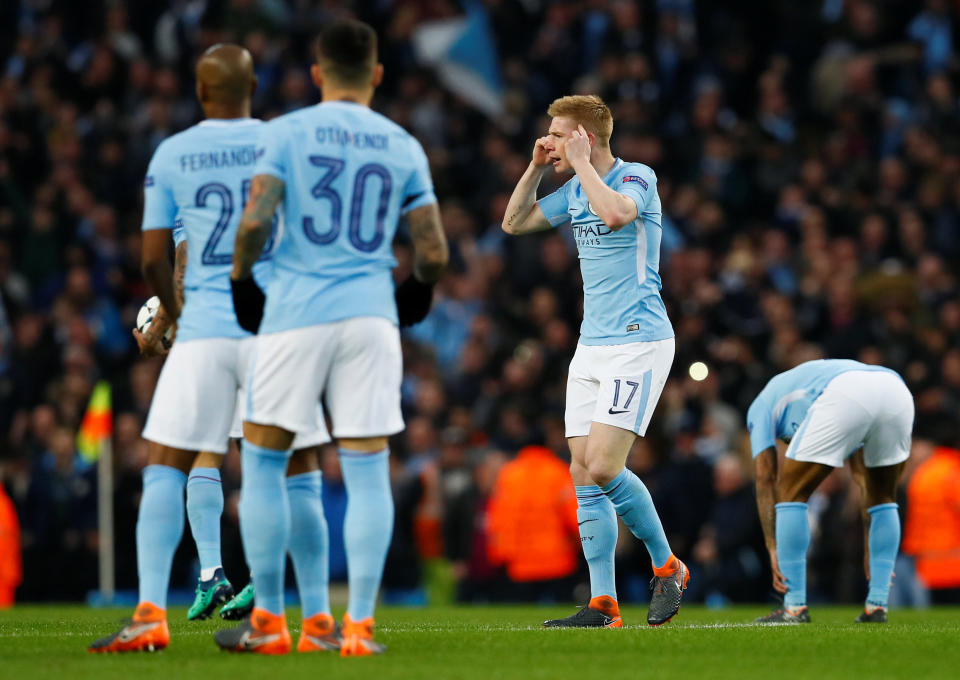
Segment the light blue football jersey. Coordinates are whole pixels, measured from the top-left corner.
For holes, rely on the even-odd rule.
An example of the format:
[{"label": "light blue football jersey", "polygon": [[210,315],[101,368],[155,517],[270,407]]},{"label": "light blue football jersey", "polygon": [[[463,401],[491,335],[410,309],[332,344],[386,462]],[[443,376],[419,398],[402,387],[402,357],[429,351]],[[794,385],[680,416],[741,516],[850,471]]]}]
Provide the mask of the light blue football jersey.
[{"label": "light blue football jersey", "polygon": [[573,177],[555,192],[539,200],[538,204],[552,226],[557,227],[570,222],[577,245],[584,288],[584,311],[579,343],[586,345],[609,345],[661,340],[673,337],[674,333],[660,295],[661,283],[659,272],[662,212],[656,185],[656,176],[652,169],[640,163],[627,163],[618,158],[613,167],[602,179],[606,185],[636,201],[638,218],[617,231],[610,230],[595,213],[577,177]]},{"label": "light blue football jersey", "polygon": [[[145,198],[142,229],[172,229],[175,244],[187,240],[187,263],[184,286],[185,301],[178,324],[177,342],[208,338],[241,338],[251,335],[238,325],[233,307],[229,278],[236,231],[249,190],[257,153],[259,134],[265,124],[253,119],[230,120],[206,120],[167,139],[158,146],[150,163],[144,185]],[[254,277],[262,287],[269,283],[272,236],[264,247],[264,254],[254,268]]]},{"label": "light blue football jersey", "polygon": [[777,438],[789,443],[808,414],[809,408],[825,389],[829,382],[842,373],[851,371],[888,372],[900,377],[894,370],[885,367],[865,364],[857,361],[841,359],[826,359],[806,362],[772,378],[748,408],[747,424],[750,435],[752,453],[754,458],[767,448],[775,447]]},{"label": "light blue football jersey", "polygon": [[362,316],[380,316],[397,323],[392,270],[395,265],[392,243],[400,216],[416,208],[436,202],[426,157],[420,144],[401,127],[365,106],[348,102],[326,102],[293,112],[266,123],[261,134],[262,151],[253,174],[274,176],[285,182],[281,224],[273,260],[274,267],[260,332],[271,333]]}]

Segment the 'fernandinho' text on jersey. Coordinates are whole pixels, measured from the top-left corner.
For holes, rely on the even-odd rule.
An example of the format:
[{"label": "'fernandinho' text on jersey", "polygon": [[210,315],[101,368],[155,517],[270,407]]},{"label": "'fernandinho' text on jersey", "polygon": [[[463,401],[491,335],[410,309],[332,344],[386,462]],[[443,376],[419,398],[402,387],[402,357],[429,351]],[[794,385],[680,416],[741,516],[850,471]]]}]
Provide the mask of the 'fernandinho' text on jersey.
[{"label": "'fernandinho' text on jersey", "polygon": [[750,435],[752,453],[754,458],[767,448],[775,447],[777,438],[786,442],[791,441],[806,417],[810,407],[834,378],[843,373],[851,371],[884,371],[900,376],[892,369],[844,359],[827,359],[806,362],[772,378],[752,403],[747,412],[747,424]]},{"label": "'fernandinho' text on jersey", "polygon": [[662,340],[675,336],[659,292],[662,283],[659,274],[661,231],[661,206],[656,187],[656,176],[650,167],[637,163],[626,163],[618,158],[612,168],[602,179],[606,185],[636,201],[638,215],[634,221],[615,231],[606,226],[593,210],[578,177],[574,176],[559,189],[537,202],[545,216],[554,227],[570,222],[577,245],[584,288],[584,313],[579,342],[586,345],[609,345]]},{"label": "'fernandinho' text on jersey", "polygon": [[267,123],[261,132],[261,154],[254,175],[271,175],[285,181],[281,228],[273,258],[274,269],[259,333],[269,333],[364,316],[379,316],[397,322],[392,269],[396,264],[391,246],[400,216],[416,208],[436,202],[426,157],[419,143],[401,127],[363,105],[346,102],[326,102],[290,113]]},{"label": "'fernandinho' text on jersey", "polygon": [[[257,155],[259,133],[263,126],[261,120],[245,119],[207,120],[169,138],[159,145],[150,163],[144,184],[145,200],[142,230],[173,229],[175,244],[187,240],[187,263],[184,285],[185,301],[178,324],[177,342],[206,338],[241,338],[251,335],[238,325],[233,307],[229,278],[237,228],[249,190]],[[269,281],[271,237],[265,246],[264,254],[253,269],[258,285],[265,286]]]}]

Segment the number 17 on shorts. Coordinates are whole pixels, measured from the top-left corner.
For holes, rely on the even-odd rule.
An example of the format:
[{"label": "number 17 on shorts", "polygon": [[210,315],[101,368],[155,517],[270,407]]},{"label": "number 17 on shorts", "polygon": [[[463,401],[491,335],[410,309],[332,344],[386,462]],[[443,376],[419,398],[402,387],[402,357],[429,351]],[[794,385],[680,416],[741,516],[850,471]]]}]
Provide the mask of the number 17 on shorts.
[{"label": "number 17 on shorts", "polygon": [[566,406],[566,433],[568,437],[588,435],[591,422],[599,422],[628,430],[642,436],[646,431],[651,417],[662,392],[674,356],[674,340],[670,338],[666,340],[607,346],[578,345],[568,376]]}]

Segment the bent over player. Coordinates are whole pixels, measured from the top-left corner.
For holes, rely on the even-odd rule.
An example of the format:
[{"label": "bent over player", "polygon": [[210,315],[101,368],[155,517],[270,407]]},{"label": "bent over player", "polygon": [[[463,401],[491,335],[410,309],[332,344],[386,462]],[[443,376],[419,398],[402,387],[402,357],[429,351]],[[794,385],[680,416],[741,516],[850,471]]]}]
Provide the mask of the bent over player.
[{"label": "bent over player", "polygon": [[[311,77],[322,92],[322,103],[280,117],[265,124],[250,196],[238,230],[231,276],[236,314],[242,326],[259,331],[249,382],[242,454],[244,471],[240,506],[241,534],[255,589],[255,605],[250,619],[238,628],[217,632],[216,643],[230,650],[282,655],[291,649],[283,602],[284,555],[290,536],[291,511],[283,478],[294,434],[310,430],[314,406],[324,397],[331,417],[348,498],[344,527],[349,593],[341,650],[343,656],[366,655],[384,651],[373,639],[374,606],[392,533],[393,509],[389,477],[387,437],[403,429],[400,407],[402,360],[398,325],[421,321],[430,308],[433,284],[446,266],[448,253],[425,154],[417,141],[397,125],[368,107],[382,76],[373,29],[357,21],[330,23],[321,33]],[[250,273],[267,237],[276,206],[281,206],[285,226],[274,256],[274,271],[265,299]],[[392,241],[401,215],[407,216],[415,249],[414,275],[394,291]]]},{"label": "bent over player", "polygon": [[[171,565],[184,528],[184,488],[198,477],[219,481],[218,467],[196,467],[213,453],[224,454],[248,364],[252,337],[237,324],[232,307],[229,282],[231,237],[237,228],[238,212],[252,175],[261,122],[250,118],[250,98],[256,85],[251,57],[246,50],[234,45],[218,45],[206,51],[197,64],[197,92],[206,120],[164,141],[157,149],[147,170],[143,223],[143,270],[148,282],[161,301],[168,322],[179,321],[178,335],[161,373],[143,433],[150,445],[137,524],[137,557],[139,577],[139,602],[130,625],[92,644],[89,651],[116,652],[163,649],[169,644],[166,604]],[[326,556],[318,548],[328,531],[322,513],[316,459],[302,456],[289,483],[300,503],[303,539],[289,546],[302,591],[313,595],[303,600],[305,615],[314,609],[325,610],[330,636],[334,633],[326,595]],[[207,508],[193,508],[194,530],[203,566],[213,569],[208,586],[226,582],[219,564],[219,529],[222,494],[219,483],[190,493]],[[186,240],[178,245],[178,275],[185,276],[182,314],[167,254],[172,229],[180,223]],[[312,419],[298,446],[313,446],[329,440],[315,401]],[[137,341],[150,354],[163,331],[159,323]],[[260,251],[258,269],[269,268]],[[305,623],[303,639],[312,637]]]},{"label": "bent over player", "polygon": [[[749,407],[747,421],[755,463],[758,508],[777,590],[785,593],[783,607],[756,621],[760,623],[805,623],[810,621],[806,598],[806,554],[811,540],[806,501],[821,482],[862,446],[865,471],[866,506],[869,519],[869,588],[863,613],[856,620],[861,623],[886,623],[889,591],[900,538],[900,522],[896,500],[896,485],[910,452],[914,409],[913,397],[899,375],[893,370],[849,360],[818,360],[807,362],[772,378]],[[789,442],[783,467],[777,476],[776,439]]]},{"label": "bent over player", "polygon": [[[535,142],[532,161],[511,195],[502,227],[509,234],[526,234],[570,223],[577,244],[584,287],[584,314],[578,345],[568,372],[565,424],[571,455],[571,473],[576,489],[581,541],[590,572],[591,602],[571,617],[544,622],[546,627],[622,627],[613,574],[619,515],[631,532],[645,543],[652,560],[654,574],[648,624],[661,625],[676,615],[689,574],[685,565],[672,554],[650,494],[640,479],[624,465],[636,437],[644,435],[668,375],[674,356],[674,334],[660,295],[659,258],[661,235],[661,209],[653,169],[640,163],[629,163],[613,156],[609,144],[614,122],[607,106],[596,96],[566,96],[553,102],[547,112],[552,118],[548,134]],[[576,175],[553,193],[537,202],[535,194],[542,178],[551,166],[558,173]]]}]

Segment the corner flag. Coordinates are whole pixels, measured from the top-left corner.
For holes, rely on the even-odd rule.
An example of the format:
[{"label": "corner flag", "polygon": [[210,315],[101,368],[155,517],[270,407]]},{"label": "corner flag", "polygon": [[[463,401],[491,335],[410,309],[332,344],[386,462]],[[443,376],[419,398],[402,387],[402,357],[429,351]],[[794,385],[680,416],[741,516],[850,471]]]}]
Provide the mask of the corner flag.
[{"label": "corner flag", "polygon": [[111,438],[113,428],[110,384],[106,380],[101,380],[95,385],[85,414],[76,438],[77,449],[82,459],[90,464],[96,462],[100,456],[105,442]]}]

